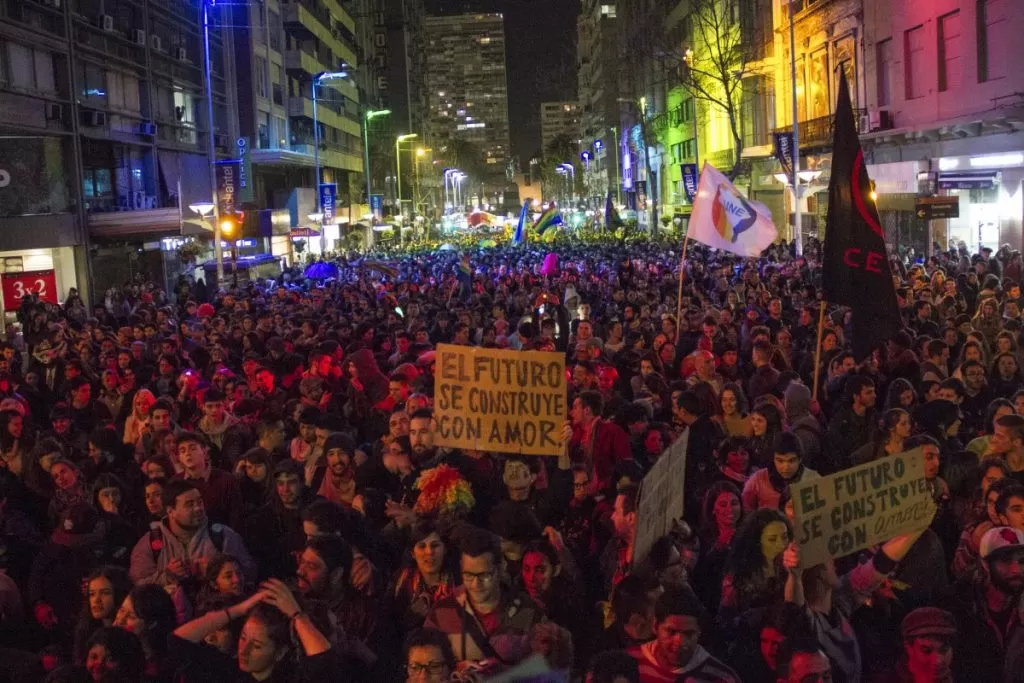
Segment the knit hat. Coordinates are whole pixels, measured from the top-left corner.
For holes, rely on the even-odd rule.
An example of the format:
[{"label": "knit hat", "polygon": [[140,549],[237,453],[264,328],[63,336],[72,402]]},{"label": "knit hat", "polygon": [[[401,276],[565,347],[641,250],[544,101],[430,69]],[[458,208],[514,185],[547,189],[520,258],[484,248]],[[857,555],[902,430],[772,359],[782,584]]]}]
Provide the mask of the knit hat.
[{"label": "knit hat", "polygon": [[290,458],[287,458],[280,461],[276,464],[273,471],[273,475],[275,479],[279,476],[284,475],[295,475],[302,479],[304,475],[304,468],[303,464]]},{"label": "knit hat", "polygon": [[811,401],[811,392],[809,388],[798,382],[790,382],[785,391],[784,396],[784,405],[787,416],[791,419],[801,416],[809,412]]},{"label": "knit hat", "polygon": [[323,451],[325,455],[334,449],[340,449],[345,453],[349,455],[354,455],[356,448],[355,442],[347,434],[341,433],[333,433],[326,439]]},{"label": "knit hat", "polygon": [[981,541],[979,553],[982,559],[987,559],[995,553],[1007,550],[1012,550],[1024,545],[1024,531],[1019,530],[1008,526],[997,526],[986,532]]},{"label": "knit hat", "polygon": [[934,607],[923,607],[911,611],[903,620],[900,627],[902,638],[906,641],[920,637],[937,636],[945,638],[955,635],[957,630],[953,616],[947,611]]},{"label": "knit hat", "polygon": [[197,308],[197,313],[200,318],[209,318],[214,316],[216,312],[214,306],[208,303],[203,303]]}]

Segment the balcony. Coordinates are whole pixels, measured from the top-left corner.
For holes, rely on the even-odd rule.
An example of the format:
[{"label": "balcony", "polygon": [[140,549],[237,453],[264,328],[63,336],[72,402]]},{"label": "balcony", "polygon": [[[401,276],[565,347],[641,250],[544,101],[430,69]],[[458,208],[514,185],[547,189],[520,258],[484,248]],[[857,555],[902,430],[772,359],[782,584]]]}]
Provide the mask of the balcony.
[{"label": "balcony", "polygon": [[[294,139],[295,144],[275,148],[252,150],[252,160],[253,164],[300,166],[312,168],[315,164],[314,147],[310,140],[308,143],[300,139]],[[343,146],[329,143],[322,143],[320,162],[322,167],[339,169],[359,173],[363,172],[363,163],[359,150],[348,149]]]},{"label": "balcony", "polygon": [[284,65],[289,74],[293,76],[312,75],[327,70],[313,55],[305,51],[298,49],[290,49],[285,52],[284,59]]},{"label": "balcony", "polygon": [[315,37],[330,47],[340,59],[353,66],[358,65],[354,50],[351,45],[343,36],[340,31],[331,31],[331,15],[323,9],[310,4],[294,0],[283,5],[283,21],[286,27],[295,32],[298,37],[308,39]]},{"label": "balcony", "polygon": [[180,231],[180,216],[178,207],[89,213],[88,218],[89,233],[93,237],[115,238],[131,235],[158,235]]},{"label": "balcony", "polygon": [[[830,115],[802,121],[799,125],[800,149],[814,148],[830,148],[833,140],[834,113]],[[854,110],[855,125],[860,133],[860,122],[862,117],[868,113],[866,109]],[[774,129],[774,133],[783,133],[792,131],[792,126],[788,125]]]},{"label": "balcony", "polygon": [[[338,113],[331,108],[318,101],[318,108],[317,115],[320,122],[327,126],[341,130],[357,137],[362,135],[358,121]],[[313,119],[312,106],[312,99],[305,97],[290,97],[288,103],[288,116]]]}]

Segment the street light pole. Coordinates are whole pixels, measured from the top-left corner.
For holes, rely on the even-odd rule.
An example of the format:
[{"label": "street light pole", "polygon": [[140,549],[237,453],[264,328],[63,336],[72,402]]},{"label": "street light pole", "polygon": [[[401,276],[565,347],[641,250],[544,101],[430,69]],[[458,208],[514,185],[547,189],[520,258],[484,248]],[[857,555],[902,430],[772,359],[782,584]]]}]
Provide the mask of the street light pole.
[{"label": "street light pole", "polygon": [[[311,82],[312,107],[314,134],[314,153],[315,175],[314,189],[316,198],[316,213],[322,213],[321,190],[320,137],[319,133],[317,88],[320,81],[338,78],[348,78],[348,72],[322,72],[314,76]],[[326,232],[321,224],[320,242],[321,246],[321,258],[326,254]]]},{"label": "street light pole", "polygon": [[795,251],[798,256],[802,254],[802,223],[800,201],[801,192],[799,184],[800,156],[799,133],[797,82],[797,77],[795,49],[794,2],[789,2],[789,17],[790,21],[789,36],[791,62],[790,67],[791,72],[792,106],[793,122],[792,126],[793,144],[792,180],[794,195],[794,233]]},{"label": "street light pole", "polygon": [[372,206],[372,186],[368,140],[368,132],[369,122],[377,116],[384,116],[392,113],[387,109],[381,110],[366,110],[363,117],[364,168],[365,182],[368,207],[371,214],[375,217]]},{"label": "street light pole", "polygon": [[407,140],[417,138],[418,134],[413,133],[400,135],[396,137],[395,149],[396,163],[396,198],[400,217],[404,215],[402,209],[402,201],[400,163],[400,144]]},{"label": "street light pole", "polygon": [[209,177],[211,186],[214,247],[218,288],[222,286],[224,278],[223,255],[218,199],[216,168],[216,157],[214,123],[214,112],[212,88],[212,70],[210,44],[210,8],[215,0],[201,0],[203,15],[204,72],[205,78],[208,122],[207,150],[209,167]]}]

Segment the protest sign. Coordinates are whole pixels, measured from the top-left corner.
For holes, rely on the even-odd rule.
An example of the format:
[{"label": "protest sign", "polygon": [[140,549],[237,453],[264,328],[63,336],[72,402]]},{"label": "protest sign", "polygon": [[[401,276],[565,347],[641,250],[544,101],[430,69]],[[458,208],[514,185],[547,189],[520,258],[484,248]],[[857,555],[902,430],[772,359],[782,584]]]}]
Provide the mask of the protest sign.
[{"label": "protest sign", "polygon": [[819,564],[830,558],[842,557],[900,535],[924,529],[930,524],[935,513],[935,504],[923,474],[923,456],[920,448],[891,456],[824,477],[801,482],[791,487],[795,518],[795,536],[801,550],[801,565],[806,568]]},{"label": "protest sign", "polygon": [[441,446],[528,455],[561,455],[564,448],[561,435],[563,423],[567,417],[565,354],[550,352],[524,352],[440,344],[436,350],[435,417],[438,424],[434,442]]},{"label": "protest sign", "polygon": [[671,531],[674,519],[682,519],[684,510],[685,473],[689,430],[686,430],[660,457],[641,482],[640,498],[637,510],[637,531],[634,543],[632,562],[636,564],[644,560],[651,547],[657,540]]}]

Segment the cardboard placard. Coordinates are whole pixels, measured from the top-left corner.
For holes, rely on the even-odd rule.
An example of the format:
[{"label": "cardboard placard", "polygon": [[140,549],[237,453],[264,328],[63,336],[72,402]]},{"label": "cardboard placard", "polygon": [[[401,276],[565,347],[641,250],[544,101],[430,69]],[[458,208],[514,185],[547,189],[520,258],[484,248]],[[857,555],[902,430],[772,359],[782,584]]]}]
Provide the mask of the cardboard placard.
[{"label": "cardboard placard", "polygon": [[557,352],[526,352],[441,344],[437,346],[435,381],[435,415],[437,426],[434,442],[441,446],[514,454],[559,456],[563,453],[562,426],[567,417],[565,355]]},{"label": "cardboard placard", "polygon": [[641,483],[640,498],[637,510],[637,531],[634,543],[632,562],[636,565],[643,561],[652,546],[657,540],[671,531],[673,521],[683,517],[687,450],[689,430],[687,429],[672,445],[663,452]]},{"label": "cardboard placard", "polygon": [[806,568],[817,565],[828,559],[842,557],[898,536],[924,529],[931,523],[936,507],[923,474],[923,456],[920,448],[877,460],[824,477],[800,482],[791,488],[795,517],[795,538],[801,550],[801,565]]}]

